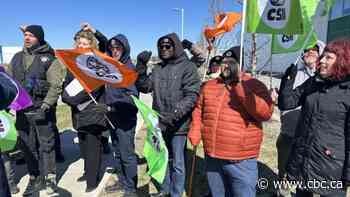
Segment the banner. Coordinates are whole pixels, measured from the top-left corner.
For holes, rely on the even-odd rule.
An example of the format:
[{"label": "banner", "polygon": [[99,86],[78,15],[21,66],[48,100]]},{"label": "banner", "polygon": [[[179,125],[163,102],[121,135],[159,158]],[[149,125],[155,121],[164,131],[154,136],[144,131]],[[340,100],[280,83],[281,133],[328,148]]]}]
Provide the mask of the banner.
[{"label": "banner", "polygon": [[317,42],[318,38],[316,33],[313,28],[313,21],[315,17],[321,17],[316,15],[317,9],[321,6],[327,6],[327,4],[322,2],[318,0],[301,0],[300,2],[302,7],[304,24],[305,29],[305,33],[301,35],[286,35],[288,34],[274,35],[272,37],[272,54],[276,54],[285,53],[295,52],[303,49],[307,49],[313,47]]},{"label": "banner", "polygon": [[0,111],[0,148],[1,152],[4,152],[12,150],[15,147],[17,139],[17,134],[15,126],[15,121],[13,117],[5,111],[3,110],[4,111]]},{"label": "banner", "polygon": [[102,85],[106,84],[110,84],[114,87],[119,88],[123,88],[127,87],[131,85],[135,82],[137,78],[137,74],[134,70],[129,68],[125,65],[102,53],[97,50],[91,49],[81,49],[61,50],[56,50],[56,55],[60,61],[64,64],[87,91],[91,92]]},{"label": "banner", "polygon": [[304,33],[303,28],[303,22],[301,9],[299,0],[247,0],[246,23],[246,31],[253,33],[281,34],[300,34]]},{"label": "banner", "polygon": [[162,184],[164,180],[166,174],[168,162],[168,151],[162,136],[162,134],[158,124],[159,122],[158,117],[158,113],[153,110],[141,101],[135,97],[131,96],[135,104],[139,110],[142,116],[147,129],[147,135],[145,139],[144,150],[144,155],[147,161],[149,171],[147,173],[159,183]]}]

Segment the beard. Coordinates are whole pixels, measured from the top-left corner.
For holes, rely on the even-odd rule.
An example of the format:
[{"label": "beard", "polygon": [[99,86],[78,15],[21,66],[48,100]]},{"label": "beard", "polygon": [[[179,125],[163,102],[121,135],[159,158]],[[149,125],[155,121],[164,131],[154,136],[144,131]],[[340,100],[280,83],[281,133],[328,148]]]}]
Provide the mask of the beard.
[{"label": "beard", "polygon": [[224,69],[220,74],[220,77],[225,81],[226,81],[230,83],[234,82],[238,82],[239,80],[238,73],[239,75],[239,64],[237,63],[231,63],[233,64],[229,64],[229,67]]}]

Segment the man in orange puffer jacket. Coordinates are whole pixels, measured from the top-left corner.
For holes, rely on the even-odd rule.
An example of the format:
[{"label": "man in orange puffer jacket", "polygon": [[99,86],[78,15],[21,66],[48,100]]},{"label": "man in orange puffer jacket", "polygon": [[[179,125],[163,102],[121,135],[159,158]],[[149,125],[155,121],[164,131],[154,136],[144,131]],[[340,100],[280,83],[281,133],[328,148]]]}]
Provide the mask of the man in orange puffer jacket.
[{"label": "man in orange puffer jacket", "polygon": [[239,72],[240,47],[238,46],[230,49],[223,54],[223,59],[221,63],[221,72],[220,77],[210,80],[203,85],[199,99],[192,114],[192,126],[188,135],[190,141],[194,146],[198,145],[201,139],[203,140],[206,164],[206,172],[212,196],[241,196],[250,197],[255,196],[255,188],[258,176],[257,163],[256,157],[258,157],[262,140],[262,122],[269,120],[273,112],[273,104],[267,87],[261,82],[244,73]]}]

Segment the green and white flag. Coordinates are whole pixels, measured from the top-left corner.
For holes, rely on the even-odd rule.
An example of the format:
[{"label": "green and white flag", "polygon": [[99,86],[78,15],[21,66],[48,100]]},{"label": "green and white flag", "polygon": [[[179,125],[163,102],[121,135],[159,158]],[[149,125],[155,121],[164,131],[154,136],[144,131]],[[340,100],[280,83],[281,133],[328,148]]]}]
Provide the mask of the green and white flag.
[{"label": "green and white flag", "polygon": [[304,33],[303,28],[303,22],[301,9],[299,0],[248,0],[247,3],[246,19],[247,21],[247,32],[257,33],[278,34],[300,34]]},{"label": "green and white flag", "polygon": [[305,32],[300,35],[296,34],[292,35],[282,34],[276,35],[275,33],[272,37],[272,54],[276,54],[285,53],[295,52],[301,50],[304,46],[304,48],[308,48],[312,47],[316,44],[317,40],[317,35],[313,28],[312,18],[315,16],[316,10],[319,4],[320,0],[302,0],[300,1],[302,9],[304,25]]},{"label": "green and white flag", "polygon": [[17,141],[17,134],[15,126],[15,122],[13,117],[5,111],[0,111],[0,148],[1,152],[5,152],[14,149],[15,146]]},{"label": "green and white flag", "polygon": [[[304,25],[305,33],[301,35],[293,34],[295,35],[281,34],[272,36],[272,54],[289,53],[298,51],[302,49],[307,49],[313,47],[317,42],[318,38],[316,33],[313,27],[313,18],[320,16],[316,16],[316,12],[319,6],[323,6],[320,4],[322,3],[326,6],[330,6],[332,5],[327,5],[329,0],[326,0],[326,2],[322,2],[318,0],[301,0],[300,3],[302,8],[303,14]],[[330,9],[325,7],[323,8],[328,10]]]},{"label": "green and white flag", "polygon": [[149,107],[136,97],[131,96],[135,104],[139,110],[146,125],[147,131],[147,135],[145,139],[144,150],[144,155],[146,159],[148,166],[149,170],[147,173],[159,183],[162,184],[164,180],[166,174],[168,162],[168,151],[166,147],[164,139],[163,139],[161,131],[159,127],[159,122],[158,118],[159,114],[151,108]]}]

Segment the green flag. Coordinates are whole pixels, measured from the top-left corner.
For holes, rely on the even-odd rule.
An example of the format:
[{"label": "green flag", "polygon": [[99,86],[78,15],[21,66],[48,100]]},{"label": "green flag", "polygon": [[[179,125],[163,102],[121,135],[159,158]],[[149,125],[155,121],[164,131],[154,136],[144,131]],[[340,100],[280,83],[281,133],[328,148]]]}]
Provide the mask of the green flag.
[{"label": "green flag", "polygon": [[303,25],[302,14],[299,0],[247,0],[246,23],[247,31],[252,33],[283,34],[303,34]]},{"label": "green flag", "polygon": [[166,174],[168,162],[168,151],[164,142],[161,131],[158,124],[158,113],[153,110],[141,101],[135,97],[131,96],[135,104],[139,110],[146,125],[147,131],[147,135],[145,139],[144,150],[144,155],[147,161],[148,167],[149,169],[148,174],[153,178],[159,183],[163,183]]},{"label": "green flag", "polygon": [[301,0],[300,2],[302,7],[305,33],[301,35],[288,35],[284,34],[280,35],[272,35],[272,54],[286,53],[295,52],[301,50],[302,48],[307,49],[313,47],[316,43],[318,39],[316,34],[312,27],[313,25],[313,18],[316,17],[316,13],[319,6],[323,6],[323,11],[321,15],[322,16],[326,15],[335,2],[335,0],[325,0],[321,1],[317,0]]},{"label": "green flag", "polygon": [[17,134],[15,126],[15,122],[13,117],[5,111],[0,111],[0,148],[1,152],[4,152],[12,150],[15,147],[17,139]]},{"label": "green flag", "polygon": [[273,34],[272,39],[272,54],[286,53],[295,52],[300,50],[304,47],[305,49],[312,47],[316,44],[318,38],[313,28],[312,18],[314,17],[318,6],[320,1],[318,0],[301,0],[300,2],[302,9],[303,17],[303,21],[305,32],[300,35],[296,34],[292,35],[284,34],[278,34],[280,35]]}]

